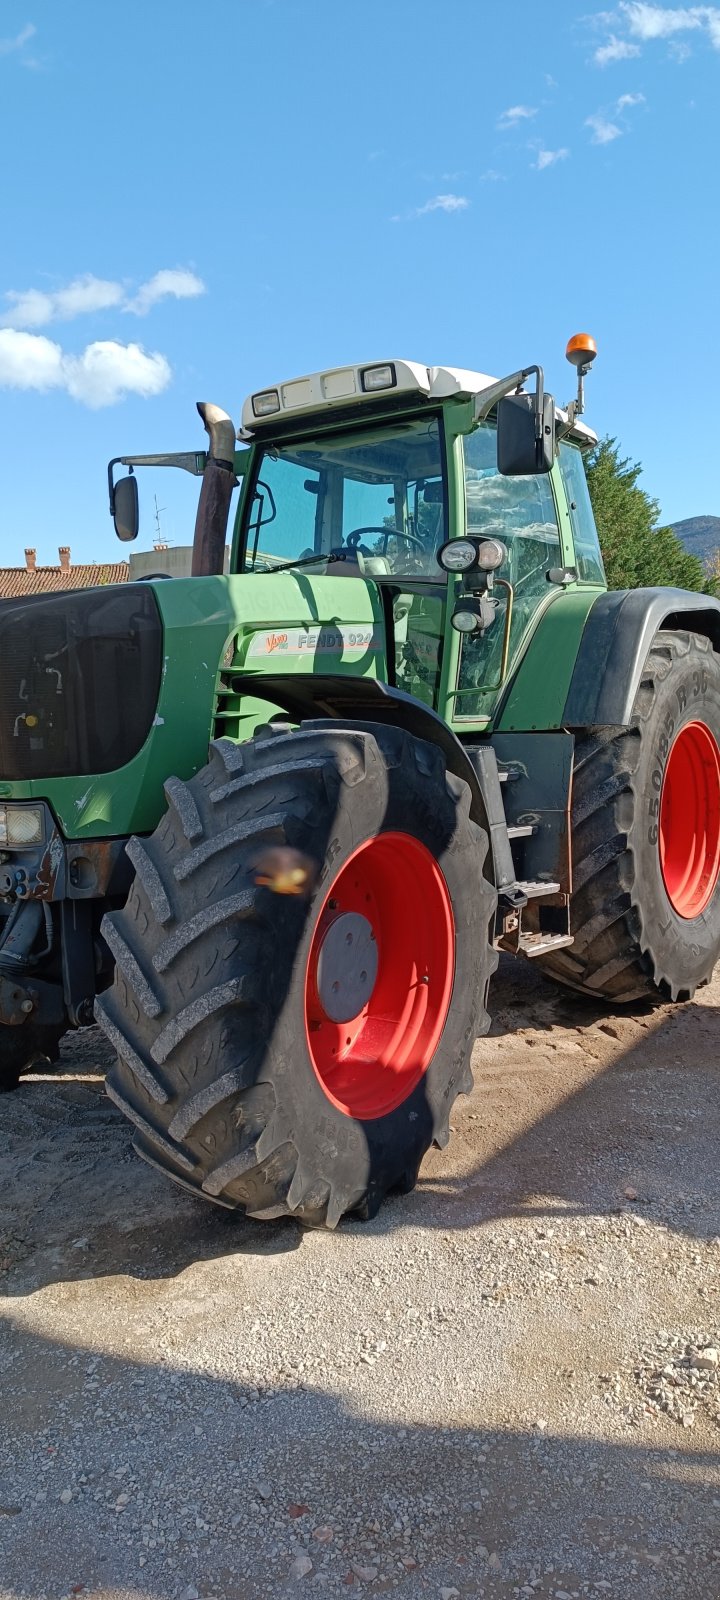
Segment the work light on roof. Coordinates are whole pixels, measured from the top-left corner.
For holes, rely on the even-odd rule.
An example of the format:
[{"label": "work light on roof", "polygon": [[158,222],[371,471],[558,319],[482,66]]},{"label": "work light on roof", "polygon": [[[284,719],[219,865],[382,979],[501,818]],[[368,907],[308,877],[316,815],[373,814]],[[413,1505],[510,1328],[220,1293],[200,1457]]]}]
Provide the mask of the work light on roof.
[{"label": "work light on roof", "polygon": [[361,381],[363,392],[370,393],[394,387],[396,383],[396,375],[394,363],[385,364],[366,368],[361,371]]},{"label": "work light on roof", "polygon": [[278,390],[273,389],[253,395],[252,400],[253,413],[257,417],[264,417],[278,412],[281,408]]}]

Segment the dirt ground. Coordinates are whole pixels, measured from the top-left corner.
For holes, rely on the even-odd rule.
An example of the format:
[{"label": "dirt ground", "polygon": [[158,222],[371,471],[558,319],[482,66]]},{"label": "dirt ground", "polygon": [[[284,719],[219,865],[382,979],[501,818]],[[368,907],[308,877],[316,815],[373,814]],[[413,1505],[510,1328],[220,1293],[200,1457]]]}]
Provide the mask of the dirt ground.
[{"label": "dirt ground", "polygon": [[60,1070],[32,1078],[0,1103],[0,1371],[0,1594],[4,1597],[108,1596],[112,1600],[240,1600],[308,1593],[458,1597],[609,1596],[614,1600],[720,1597],[720,1196],[718,1191],[720,978],[688,1006],[632,1015],[596,1011],[545,983],[531,967],[506,964],[495,983],[493,1033],[475,1047],[475,1092],[457,1103],[450,1146],[429,1154],[414,1194],[390,1199],[372,1224],[345,1222],[335,1234],[303,1233],[294,1223],[255,1224],[196,1203],[131,1154],[128,1128],[101,1090],[107,1049],[94,1030],[65,1045]]}]

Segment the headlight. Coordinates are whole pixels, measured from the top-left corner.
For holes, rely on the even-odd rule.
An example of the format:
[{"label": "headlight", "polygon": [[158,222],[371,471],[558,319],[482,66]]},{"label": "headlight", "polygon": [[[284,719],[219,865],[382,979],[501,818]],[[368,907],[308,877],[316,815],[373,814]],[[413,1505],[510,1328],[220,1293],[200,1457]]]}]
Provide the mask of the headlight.
[{"label": "headlight", "polygon": [[9,848],[25,848],[42,843],[45,835],[44,810],[42,806],[8,806],[0,805],[0,847]]},{"label": "headlight", "polygon": [[476,565],[478,552],[477,545],[472,539],[459,538],[447,542],[441,546],[437,553],[437,559],[440,566],[446,571],[455,573],[468,571]]},{"label": "headlight", "polygon": [[494,538],[488,538],[479,542],[477,552],[477,564],[479,569],[485,572],[497,571],[508,560],[508,552],[502,541]]}]

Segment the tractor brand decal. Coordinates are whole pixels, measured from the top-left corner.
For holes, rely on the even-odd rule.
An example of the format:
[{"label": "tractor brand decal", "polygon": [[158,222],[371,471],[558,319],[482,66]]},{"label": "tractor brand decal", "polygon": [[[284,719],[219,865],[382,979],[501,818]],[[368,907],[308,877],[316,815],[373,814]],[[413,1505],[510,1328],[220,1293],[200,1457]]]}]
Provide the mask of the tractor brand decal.
[{"label": "tractor brand decal", "polygon": [[254,634],[248,647],[246,659],[276,655],[302,656],[315,657],[319,655],[342,657],[350,653],[379,652],[382,648],[382,634],[371,625],[345,625],[328,624],[317,628],[298,628],[282,632],[261,631]]}]

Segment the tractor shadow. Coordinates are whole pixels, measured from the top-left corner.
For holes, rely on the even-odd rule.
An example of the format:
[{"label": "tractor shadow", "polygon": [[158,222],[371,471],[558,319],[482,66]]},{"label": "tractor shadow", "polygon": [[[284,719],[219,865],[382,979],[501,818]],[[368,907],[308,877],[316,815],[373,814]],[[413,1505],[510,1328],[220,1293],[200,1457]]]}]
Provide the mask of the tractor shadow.
[{"label": "tractor shadow", "polygon": [[166,1358],[140,1360],[122,1350],[122,1331],[113,1329],[109,1349],[39,1336],[6,1318],[0,1329],[0,1362],[12,1377],[5,1392],[0,1479],[4,1596],[26,1600],[50,1593],[141,1594],[151,1600],[186,1594],[252,1600],[297,1595],[292,1566],[298,1557],[313,1561],[313,1587],[329,1585],[329,1593],[394,1591],[410,1600],[447,1591],[461,1600],[509,1600],[529,1578],[539,1600],[562,1593],[633,1596],[633,1600],[705,1600],[720,1593],[718,1463],[714,1448],[672,1432],[608,1440],[569,1427],[556,1435],[517,1423],[490,1424],[482,1396],[434,1422],[439,1400],[421,1382],[407,1411],[390,1401],[378,1408],[370,1372],[353,1393],[293,1384],[265,1399],[249,1399],[243,1384],[207,1370],[189,1370]]}]

